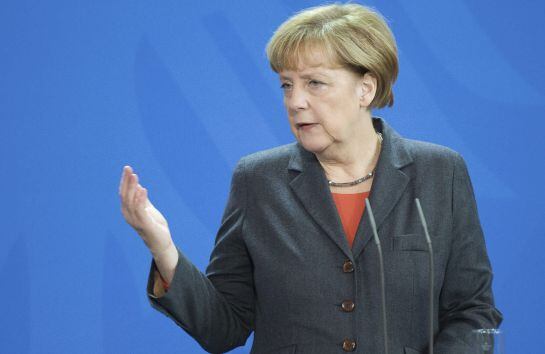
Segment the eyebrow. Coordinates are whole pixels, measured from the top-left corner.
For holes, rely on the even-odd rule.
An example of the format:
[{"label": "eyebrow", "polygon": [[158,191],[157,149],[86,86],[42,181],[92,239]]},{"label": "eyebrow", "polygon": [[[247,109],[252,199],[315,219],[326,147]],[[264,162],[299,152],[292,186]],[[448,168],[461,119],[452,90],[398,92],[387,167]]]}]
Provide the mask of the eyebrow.
[{"label": "eyebrow", "polygon": [[[300,77],[303,79],[309,79],[313,77],[318,76],[326,78],[330,78],[327,74],[312,72],[314,73],[309,73],[301,75]],[[280,79],[283,80],[290,80],[292,79],[291,76],[285,75],[279,75]]]}]

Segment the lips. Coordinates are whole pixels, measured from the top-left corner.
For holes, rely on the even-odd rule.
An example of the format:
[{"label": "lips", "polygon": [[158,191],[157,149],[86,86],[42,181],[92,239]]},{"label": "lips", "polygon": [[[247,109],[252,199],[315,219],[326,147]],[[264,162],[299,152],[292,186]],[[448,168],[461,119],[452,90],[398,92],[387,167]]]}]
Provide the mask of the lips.
[{"label": "lips", "polygon": [[312,127],[318,124],[316,123],[297,123],[296,126],[299,129],[307,129]]}]

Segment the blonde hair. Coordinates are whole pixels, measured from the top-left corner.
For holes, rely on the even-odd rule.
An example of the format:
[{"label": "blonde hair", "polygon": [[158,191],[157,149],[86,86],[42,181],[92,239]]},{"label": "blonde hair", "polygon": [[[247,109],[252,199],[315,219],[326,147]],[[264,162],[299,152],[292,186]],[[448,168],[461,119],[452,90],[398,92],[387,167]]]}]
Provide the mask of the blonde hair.
[{"label": "blonde hair", "polygon": [[393,96],[392,87],[397,77],[398,71],[397,47],[393,35],[383,17],[377,12],[367,7],[356,4],[333,4],[306,9],[296,14],[283,23],[276,31],[267,45],[266,52],[272,69],[277,72],[297,69],[301,59],[309,59],[313,51],[318,50],[324,51],[330,59],[332,64],[336,64],[360,74],[370,73],[377,81],[377,92],[369,108],[380,108],[393,105]]}]

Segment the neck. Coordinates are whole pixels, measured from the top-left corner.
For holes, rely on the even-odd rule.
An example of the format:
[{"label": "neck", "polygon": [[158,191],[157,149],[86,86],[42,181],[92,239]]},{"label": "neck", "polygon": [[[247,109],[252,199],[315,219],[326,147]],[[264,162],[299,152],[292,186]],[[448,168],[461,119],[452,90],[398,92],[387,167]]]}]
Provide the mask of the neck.
[{"label": "neck", "polygon": [[336,142],[326,149],[316,155],[325,172],[328,179],[337,182],[346,182],[358,179],[372,171],[375,167],[378,160],[380,145],[370,117],[367,119],[362,119],[362,124],[352,131],[355,132],[345,140]]}]

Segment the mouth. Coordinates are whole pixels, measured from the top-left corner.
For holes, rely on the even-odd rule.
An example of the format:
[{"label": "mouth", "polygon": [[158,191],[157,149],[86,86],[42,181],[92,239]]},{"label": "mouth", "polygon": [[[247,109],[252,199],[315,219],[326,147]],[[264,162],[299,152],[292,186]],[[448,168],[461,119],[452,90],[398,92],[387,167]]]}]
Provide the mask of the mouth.
[{"label": "mouth", "polygon": [[308,129],[312,127],[317,125],[317,123],[297,123],[296,125],[297,129]]}]

